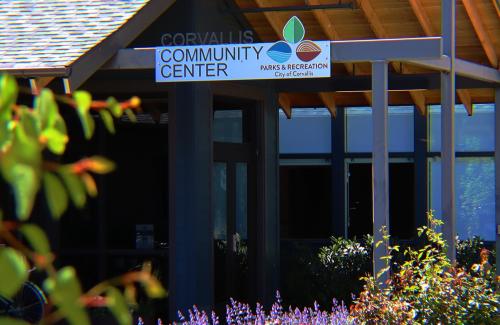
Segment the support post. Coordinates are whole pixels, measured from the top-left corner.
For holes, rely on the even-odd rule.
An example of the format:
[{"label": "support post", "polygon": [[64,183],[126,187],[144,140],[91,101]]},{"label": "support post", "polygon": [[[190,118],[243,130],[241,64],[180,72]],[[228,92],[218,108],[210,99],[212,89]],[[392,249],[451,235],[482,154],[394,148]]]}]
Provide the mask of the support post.
[{"label": "support post", "polygon": [[261,102],[258,119],[258,131],[259,143],[258,154],[259,158],[258,175],[258,193],[259,224],[258,228],[261,235],[259,242],[259,248],[257,256],[258,260],[258,281],[257,296],[265,306],[270,307],[274,301],[275,294],[279,287],[280,232],[279,227],[279,182],[278,177],[279,173],[278,126],[278,97],[273,87],[269,86],[266,92],[264,101]]},{"label": "support post", "polygon": [[427,128],[427,106],[424,116],[419,111],[415,106],[414,111],[414,159],[415,173],[414,177],[415,187],[415,228],[413,232],[413,237],[416,237],[416,228],[427,225],[427,216],[428,202],[427,189],[428,179],[427,156],[427,147],[428,143]]},{"label": "support post", "polygon": [[[389,232],[389,182],[388,159],[388,63],[385,61],[376,61],[372,63],[372,94],[373,116],[373,165],[372,175],[373,209],[373,226],[374,244],[384,240],[384,244],[374,247],[373,254],[373,271],[375,276],[386,266],[385,261],[380,258],[387,255],[387,245],[380,230],[383,226]],[[384,283],[388,278],[387,271],[379,280]]]},{"label": "support post", "polygon": [[[496,260],[500,262],[500,234],[499,230],[500,224],[500,87],[495,89],[495,205],[496,225],[495,229],[496,235]],[[497,276],[500,276],[500,268],[497,266]]]},{"label": "support post", "polygon": [[456,245],[455,241],[456,231],[455,186],[455,123],[454,119],[455,107],[455,32],[456,0],[442,0],[442,6],[441,10],[442,22],[443,52],[450,58],[450,73],[441,72],[441,178],[442,185],[441,194],[442,216],[444,223],[442,228],[444,237],[448,244],[448,249],[447,256],[453,263],[456,259]]},{"label": "support post", "polygon": [[212,112],[213,102],[211,89],[208,83],[177,83],[169,93],[169,158],[169,279],[170,319],[175,320],[178,310],[184,311],[196,304],[201,310],[211,310],[213,305],[213,228],[211,219],[212,153]]},{"label": "support post", "polygon": [[331,156],[332,178],[331,182],[332,190],[331,208],[332,210],[332,235],[340,237],[347,237],[345,206],[345,144],[345,107],[337,107],[337,117],[332,119],[332,152]]}]

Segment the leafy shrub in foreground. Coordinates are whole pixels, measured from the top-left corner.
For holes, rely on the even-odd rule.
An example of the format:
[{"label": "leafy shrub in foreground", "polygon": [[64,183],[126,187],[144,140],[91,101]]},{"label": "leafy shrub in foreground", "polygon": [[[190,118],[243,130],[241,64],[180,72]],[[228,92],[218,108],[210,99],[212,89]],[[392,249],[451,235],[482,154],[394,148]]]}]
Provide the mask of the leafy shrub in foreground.
[{"label": "leafy shrub in foreground", "polygon": [[[481,264],[474,264],[470,272],[462,268],[452,266],[446,255],[446,244],[441,234],[434,231],[434,226],[440,223],[429,213],[430,227],[423,227],[418,229],[419,236],[425,235],[429,243],[419,250],[406,249],[405,254],[407,259],[393,275],[384,286],[372,277],[366,277],[364,290],[351,309],[351,315],[358,323],[374,324],[494,324],[500,308],[499,295],[496,291],[496,281],[492,268],[488,261],[488,251],[483,250],[481,254]],[[389,251],[398,250],[398,247],[389,247]],[[389,266],[390,256],[387,260]],[[388,266],[384,271],[390,270]]]}]

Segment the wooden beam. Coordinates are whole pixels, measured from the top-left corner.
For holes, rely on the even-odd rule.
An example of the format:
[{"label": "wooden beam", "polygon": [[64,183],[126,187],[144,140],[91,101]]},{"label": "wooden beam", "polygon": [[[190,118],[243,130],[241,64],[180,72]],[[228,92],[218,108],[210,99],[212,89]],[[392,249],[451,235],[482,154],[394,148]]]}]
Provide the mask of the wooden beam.
[{"label": "wooden beam", "polygon": [[290,98],[289,96],[283,93],[280,93],[278,97],[278,101],[280,106],[283,110],[285,114],[288,119],[291,119],[292,115],[292,110]]},{"label": "wooden beam", "polygon": [[492,0],[493,4],[493,5],[495,8],[497,14],[500,19],[500,1],[498,0]]},{"label": "wooden beam", "polygon": [[51,82],[56,78],[53,77],[41,77],[37,78],[30,78],[29,81],[32,95],[38,95],[43,88],[44,88]]},{"label": "wooden beam", "polygon": [[[364,15],[369,23],[373,32],[377,38],[388,38],[387,33],[372,4],[370,0],[358,0],[358,6],[362,11]],[[426,103],[425,96],[423,91],[411,91],[409,92],[415,104],[421,113],[426,111]],[[391,65],[397,73],[402,73],[402,65],[392,61]]]},{"label": "wooden beam", "polygon": [[426,36],[437,36],[439,35],[434,29],[430,19],[425,10],[421,2],[421,0],[409,0],[409,2],[412,8],[414,13],[418,20]]},{"label": "wooden beam", "polygon": [[482,18],[480,14],[476,5],[477,0],[461,0],[464,6],[469,17],[473,27],[479,39],[482,46],[491,65],[496,68],[499,68],[498,56],[497,56],[494,43],[482,22]]},{"label": "wooden beam", "polygon": [[[340,35],[330,19],[327,14],[325,10],[314,10],[313,13],[320,25],[323,31],[330,40],[341,40]],[[343,63],[346,69],[350,75],[355,75],[354,63]],[[363,91],[363,95],[367,101],[371,107],[371,102],[372,98],[370,93],[364,92]],[[305,0],[306,4],[311,5],[319,5],[321,1],[317,0]],[[365,73],[364,69],[360,66],[356,67],[360,72]],[[320,97],[322,96],[320,93]],[[324,103],[327,104],[327,102]]]},{"label": "wooden beam", "polygon": [[421,115],[425,116],[427,111],[427,103],[424,91],[413,91],[411,92],[410,93],[410,97],[411,96],[415,105],[419,111]]},{"label": "wooden beam", "polygon": [[471,96],[469,91],[462,89],[457,89],[456,91],[460,101],[465,107],[466,110],[469,116],[472,116],[473,112],[473,108]]},{"label": "wooden beam", "polygon": [[[428,15],[427,14],[420,0],[409,0],[411,6],[415,15],[417,18],[426,36],[434,36],[438,35],[433,26]],[[457,94],[460,100],[466,108],[469,115],[472,115],[472,106],[470,93],[466,90],[457,90]],[[419,107],[419,111],[422,112]]]},{"label": "wooden beam", "polygon": [[321,99],[326,106],[330,113],[333,118],[336,118],[337,114],[337,105],[336,105],[333,92],[320,92],[319,95]]}]

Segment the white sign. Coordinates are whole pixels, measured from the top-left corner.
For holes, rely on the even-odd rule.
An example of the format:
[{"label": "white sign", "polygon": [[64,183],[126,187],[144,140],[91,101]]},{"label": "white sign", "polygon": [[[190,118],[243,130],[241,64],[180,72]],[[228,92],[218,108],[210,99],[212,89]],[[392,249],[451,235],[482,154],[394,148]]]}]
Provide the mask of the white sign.
[{"label": "white sign", "polygon": [[234,44],[220,45],[183,46],[161,47],[156,48],[156,82],[215,81],[232,80],[279,79],[293,79],[331,77],[330,41],[313,41],[306,40],[292,44],[283,40],[275,43]]}]

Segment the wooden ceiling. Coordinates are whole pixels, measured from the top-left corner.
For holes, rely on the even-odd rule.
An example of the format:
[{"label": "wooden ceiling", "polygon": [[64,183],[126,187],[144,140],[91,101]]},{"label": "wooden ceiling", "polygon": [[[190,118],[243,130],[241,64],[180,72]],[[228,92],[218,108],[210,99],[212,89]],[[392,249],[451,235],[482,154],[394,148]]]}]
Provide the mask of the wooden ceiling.
[{"label": "wooden ceiling", "polygon": [[[263,42],[274,42],[281,38],[281,32],[284,25],[291,16],[298,16],[306,28],[306,38],[313,40],[343,40],[385,38],[396,38],[430,36],[440,36],[441,0],[234,0],[241,9],[248,9],[291,6],[315,6],[354,3],[354,8],[284,11],[244,12],[245,16]],[[500,15],[499,0],[457,0],[456,29],[456,56],[461,59],[498,69],[500,53]],[[371,92],[347,93],[332,93],[313,94],[285,93],[280,94],[280,103],[288,115],[291,111],[291,107],[306,106],[312,107],[327,106],[335,116],[336,106],[361,105],[370,105]],[[435,90],[391,91],[388,100],[391,105],[416,105],[423,114],[426,110],[426,105],[440,102],[440,92]],[[494,89],[466,89],[457,91],[458,103],[463,103],[472,114],[472,103],[487,102],[494,102]],[[347,63],[333,65],[333,74],[366,75],[371,73],[370,63]],[[404,74],[425,73],[430,71],[405,63],[393,62],[390,67],[392,73]]]}]

